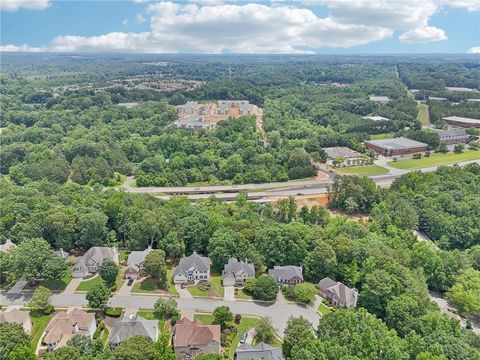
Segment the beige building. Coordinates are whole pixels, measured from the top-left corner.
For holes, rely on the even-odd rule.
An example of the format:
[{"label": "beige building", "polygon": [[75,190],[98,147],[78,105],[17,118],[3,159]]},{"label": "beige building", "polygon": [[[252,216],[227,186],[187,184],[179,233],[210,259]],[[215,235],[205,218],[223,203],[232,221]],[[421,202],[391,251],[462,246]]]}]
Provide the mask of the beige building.
[{"label": "beige building", "polygon": [[178,359],[183,360],[191,359],[200,354],[220,354],[220,337],[221,331],[219,325],[204,325],[197,320],[193,321],[183,317],[173,328],[173,344],[176,355]]},{"label": "beige building", "polygon": [[0,312],[0,323],[15,323],[20,325],[24,328],[25,333],[30,334],[32,329],[32,323],[28,311],[21,311],[17,309],[13,309],[9,310],[7,309],[6,311]]}]

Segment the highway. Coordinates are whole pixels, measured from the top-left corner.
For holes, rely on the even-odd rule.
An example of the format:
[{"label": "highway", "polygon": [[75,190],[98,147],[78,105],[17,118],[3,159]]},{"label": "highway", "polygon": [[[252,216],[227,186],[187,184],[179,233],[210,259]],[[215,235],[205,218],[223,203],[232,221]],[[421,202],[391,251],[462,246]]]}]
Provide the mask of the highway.
[{"label": "highway", "polygon": [[[134,178],[130,177],[127,180],[118,190],[134,193],[150,194],[156,197],[166,200],[170,199],[174,195],[184,195],[193,201],[204,199],[214,196],[218,199],[226,201],[233,201],[240,193],[244,193],[249,200],[270,202],[272,198],[277,199],[281,197],[309,195],[321,195],[328,192],[328,186],[333,183],[335,175],[330,172],[326,173],[328,179],[318,180],[313,179],[284,182],[253,184],[229,185],[197,186],[169,187],[132,187],[131,184]],[[394,168],[385,164],[380,164],[389,170],[391,174],[372,176],[369,177],[379,186],[384,187],[388,187],[392,181],[404,174],[412,171],[431,172],[436,170],[438,166],[409,170],[402,170]],[[457,165],[465,165],[469,163],[480,163],[480,160],[473,160],[459,163]],[[455,164],[447,164],[450,166]]]}]

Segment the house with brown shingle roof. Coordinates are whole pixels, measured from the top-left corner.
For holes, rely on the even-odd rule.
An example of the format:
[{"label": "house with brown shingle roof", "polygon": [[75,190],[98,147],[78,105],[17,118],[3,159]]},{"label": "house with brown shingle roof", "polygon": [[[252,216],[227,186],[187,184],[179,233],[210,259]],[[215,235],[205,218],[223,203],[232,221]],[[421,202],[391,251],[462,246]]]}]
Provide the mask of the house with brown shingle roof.
[{"label": "house with brown shingle roof", "polygon": [[200,354],[220,354],[220,337],[221,331],[219,325],[204,325],[197,320],[193,321],[183,317],[173,328],[173,344],[176,355],[178,359],[183,360],[191,359]]},{"label": "house with brown shingle roof", "polygon": [[93,274],[99,271],[103,262],[108,259],[114,261],[118,266],[119,260],[119,256],[118,251],[116,247],[92,247],[81,257],[77,261],[73,266],[72,271],[72,278],[83,278],[91,274]]},{"label": "house with brown shingle roof", "polygon": [[47,350],[50,351],[63,346],[72,338],[76,335],[89,336],[91,339],[96,329],[96,323],[94,313],[89,313],[77,308],[67,311],[69,312],[62,311],[55,315],[46,327],[45,332],[46,334],[44,340],[47,346]]},{"label": "house with brown shingle roof", "polygon": [[351,308],[356,307],[358,298],[358,290],[347,286],[328,277],[326,277],[319,282],[317,286],[320,296],[329,300],[332,305],[338,307],[344,307]]},{"label": "house with brown shingle roof", "polygon": [[20,325],[24,328],[25,333],[30,334],[32,329],[32,323],[28,311],[21,311],[17,309],[13,309],[9,310],[7,309],[6,311],[0,312],[0,323],[15,323]]}]

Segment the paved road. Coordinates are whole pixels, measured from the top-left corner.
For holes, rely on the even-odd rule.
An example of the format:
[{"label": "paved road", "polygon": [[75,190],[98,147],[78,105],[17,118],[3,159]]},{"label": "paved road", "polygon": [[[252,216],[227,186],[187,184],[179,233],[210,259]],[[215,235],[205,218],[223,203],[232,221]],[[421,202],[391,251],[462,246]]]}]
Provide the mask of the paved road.
[{"label": "paved road", "polygon": [[[176,300],[180,310],[192,310],[202,312],[212,312],[216,307],[224,305],[228,306],[233,313],[239,313],[243,315],[250,315],[262,317],[271,317],[274,326],[279,334],[283,335],[288,320],[290,316],[302,316],[308,319],[316,329],[319,322],[319,316],[313,309],[293,304],[266,304],[248,301],[236,301],[234,302],[221,300],[203,299],[191,299],[177,298]],[[116,295],[110,299],[109,305],[116,307],[129,308],[152,309],[159,296],[142,296],[132,295],[128,296]],[[51,296],[51,305],[58,307],[71,307],[75,306],[80,307],[86,306],[87,302],[84,294],[74,294],[70,295],[56,294]],[[16,299],[7,299],[3,293],[0,297],[0,302],[3,306],[14,305],[21,305],[27,303],[30,295],[26,295]]]}]

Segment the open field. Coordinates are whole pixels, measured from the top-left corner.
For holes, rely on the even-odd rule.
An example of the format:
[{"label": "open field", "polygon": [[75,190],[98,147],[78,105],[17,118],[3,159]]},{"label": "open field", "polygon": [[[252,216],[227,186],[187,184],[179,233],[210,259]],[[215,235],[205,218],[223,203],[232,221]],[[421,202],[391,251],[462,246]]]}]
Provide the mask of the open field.
[{"label": "open field", "polygon": [[430,125],[429,114],[428,105],[424,104],[417,104],[418,113],[417,114],[417,120],[419,120],[422,124],[422,125],[426,126]]},{"label": "open field", "polygon": [[390,133],[373,134],[370,135],[370,139],[373,140],[387,139],[394,138],[394,133],[392,132],[388,132]]},{"label": "open field", "polygon": [[451,152],[445,154],[441,153],[435,153],[428,157],[424,157],[424,156],[420,159],[410,159],[398,161],[396,162],[392,161],[387,164],[391,166],[400,169],[408,170],[413,169],[436,166],[441,165],[480,159],[480,150],[466,150],[462,153],[458,154]]},{"label": "open field", "polygon": [[389,173],[389,172],[386,168],[376,165],[367,165],[365,166],[357,166],[341,168],[335,169],[334,171],[342,175],[352,175],[365,176],[384,175]]}]

